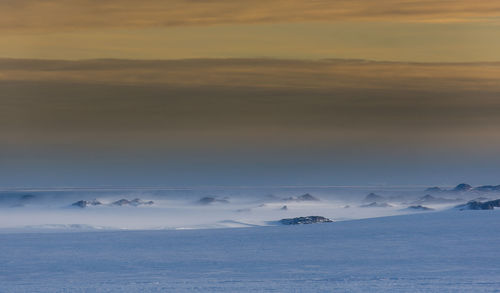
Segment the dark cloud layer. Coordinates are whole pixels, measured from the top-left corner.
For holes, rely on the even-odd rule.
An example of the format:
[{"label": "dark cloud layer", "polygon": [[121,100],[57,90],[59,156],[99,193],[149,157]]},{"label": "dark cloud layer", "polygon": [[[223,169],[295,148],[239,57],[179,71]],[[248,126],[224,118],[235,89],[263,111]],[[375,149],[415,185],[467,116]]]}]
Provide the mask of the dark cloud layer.
[{"label": "dark cloud layer", "polygon": [[0,59],[1,102],[0,128],[7,133],[40,132],[57,133],[101,133],[118,131],[134,133],[170,132],[180,134],[191,131],[238,132],[238,136],[268,135],[279,129],[282,134],[299,132],[314,133],[341,133],[348,136],[354,133],[384,132],[386,136],[399,132],[431,133],[469,129],[483,133],[500,122],[497,114],[500,109],[500,67],[499,63],[441,64],[372,62],[351,60],[300,61],[263,59],[154,61],[104,60],[76,61],[53,61]]},{"label": "dark cloud layer", "polygon": [[341,169],[353,176],[356,168],[363,168],[365,179],[381,165],[386,175],[413,166],[419,166],[419,172],[446,172],[446,168],[436,169],[432,162],[440,162],[440,166],[457,166],[457,161],[478,167],[479,158],[495,156],[500,145],[500,67],[499,63],[439,64],[370,62],[358,60],[293,61],[289,60],[244,59],[159,61],[101,60],[78,61],[5,60],[0,60],[0,120],[2,173],[9,178],[15,174],[38,172],[41,165],[57,174],[80,166],[79,172],[114,172],[117,179],[125,168],[128,176],[143,176],[132,171],[144,172],[144,176],[160,173],[175,176],[177,170],[186,176],[219,171],[220,179],[232,172],[241,172],[240,182],[245,182],[245,176],[275,176],[278,172],[283,180],[290,171],[296,179],[302,166],[309,177],[321,173],[323,177],[314,182],[328,182],[324,174],[340,174]]},{"label": "dark cloud layer", "polygon": [[165,61],[155,60],[90,60],[76,61],[42,60],[0,59],[0,81],[61,81],[75,83],[146,85],[167,85],[191,87],[197,86],[244,87],[256,88],[328,90],[341,88],[372,89],[438,90],[443,91],[466,90],[499,91],[500,62],[464,63],[415,63],[393,62],[376,62],[361,60],[321,60],[315,61],[303,60],[255,59],[194,59]]}]

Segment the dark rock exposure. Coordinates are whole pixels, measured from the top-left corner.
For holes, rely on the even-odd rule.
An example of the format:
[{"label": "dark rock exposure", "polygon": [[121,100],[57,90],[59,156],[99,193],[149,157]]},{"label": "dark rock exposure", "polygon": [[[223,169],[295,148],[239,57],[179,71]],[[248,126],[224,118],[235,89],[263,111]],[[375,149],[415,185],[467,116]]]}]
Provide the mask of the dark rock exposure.
[{"label": "dark rock exposure", "polygon": [[319,199],[315,197],[308,193],[302,195],[297,198],[300,201],[319,201]]},{"label": "dark rock exposure", "polygon": [[384,201],[385,199],[385,197],[378,195],[374,193],[369,193],[364,199],[363,201],[366,202],[377,202]]},{"label": "dark rock exposure", "polygon": [[[132,200],[122,199],[118,200],[108,205],[113,206],[133,206],[148,205],[152,205],[155,203],[152,201],[144,201],[138,198]],[[72,204],[72,206],[83,208],[91,206],[97,206],[102,205],[104,204],[99,201],[94,199],[94,200],[89,201],[85,200],[80,200]]]},{"label": "dark rock exposure", "polygon": [[391,207],[393,206],[387,203],[383,203],[373,202],[372,203],[360,206],[363,207],[380,207],[384,208],[387,207]]},{"label": "dark rock exposure", "polygon": [[293,218],[281,219],[279,222],[284,225],[294,225],[305,224],[324,223],[333,222],[333,221],[327,218],[320,216],[308,216],[306,217],[299,217]]},{"label": "dark rock exposure", "polygon": [[31,201],[35,199],[36,198],[35,195],[30,194],[26,194],[26,195],[21,196],[20,201],[25,202]]},{"label": "dark rock exposure", "polygon": [[474,188],[470,185],[465,183],[460,183],[462,184],[458,184],[452,191],[459,192],[463,192],[472,190]]},{"label": "dark rock exposure", "polygon": [[424,191],[428,192],[433,193],[443,192],[444,190],[439,187],[431,187],[429,188],[428,188]]},{"label": "dark rock exposure", "polygon": [[436,198],[431,195],[428,194],[424,196],[419,199],[420,201],[429,202],[429,201],[431,202],[436,200],[438,198]]},{"label": "dark rock exposure", "polygon": [[461,199],[452,199],[437,197],[427,194],[427,195],[421,197],[417,200],[412,203],[417,204],[440,204],[451,203],[459,201],[461,201]]},{"label": "dark rock exposure", "polygon": [[118,200],[112,203],[112,205],[119,206],[123,206],[128,205],[132,204],[130,203],[132,202],[126,199],[121,199],[119,200]]},{"label": "dark rock exposure", "polygon": [[457,206],[460,210],[492,210],[496,208],[500,207],[500,198],[496,200],[482,202],[474,200],[470,201],[465,204]]},{"label": "dark rock exposure", "polygon": [[425,192],[434,193],[456,192],[467,192],[471,191],[480,192],[500,192],[500,185],[485,185],[474,187],[466,183],[462,183],[451,189],[442,189],[439,187],[431,187],[426,189]]},{"label": "dark rock exposure", "polygon": [[197,201],[198,204],[204,205],[208,205],[214,203],[229,203],[229,201],[225,199],[219,199],[212,197],[204,197]]},{"label": "dark rock exposure", "polygon": [[86,200],[81,200],[72,204],[71,206],[83,208],[85,208],[89,206],[95,206],[102,205],[102,203],[97,200],[88,201]]},{"label": "dark rock exposure", "polygon": [[415,205],[414,206],[410,206],[407,208],[411,210],[424,211],[430,211],[434,210],[434,209],[420,205]]},{"label": "dark rock exposure", "polygon": [[291,197],[285,198],[282,200],[289,201],[320,201],[319,199],[315,197],[308,193],[301,195],[297,197]]},{"label": "dark rock exposure", "polygon": [[479,186],[473,189],[476,191],[487,192],[500,191],[500,185],[486,185],[482,186]]},{"label": "dark rock exposure", "polygon": [[155,203],[152,201],[145,201],[141,199],[137,198],[134,199],[130,201],[130,205],[136,206],[145,205],[152,205]]}]

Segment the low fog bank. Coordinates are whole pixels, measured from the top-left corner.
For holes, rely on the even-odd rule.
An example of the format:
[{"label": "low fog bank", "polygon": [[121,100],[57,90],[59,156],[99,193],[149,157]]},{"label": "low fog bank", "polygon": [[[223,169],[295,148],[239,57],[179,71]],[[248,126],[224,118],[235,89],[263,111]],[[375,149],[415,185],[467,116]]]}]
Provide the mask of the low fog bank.
[{"label": "low fog bank", "polygon": [[0,231],[6,232],[25,231],[81,231],[120,230],[227,228],[278,225],[280,219],[309,216],[323,216],[335,221],[339,221],[437,211],[452,209],[473,200],[480,202],[500,198],[500,186],[492,185],[474,187],[467,184],[460,184],[455,187],[357,187],[350,186],[338,187],[222,187],[200,188],[112,188],[90,189],[44,189],[6,190],[0,191]]}]

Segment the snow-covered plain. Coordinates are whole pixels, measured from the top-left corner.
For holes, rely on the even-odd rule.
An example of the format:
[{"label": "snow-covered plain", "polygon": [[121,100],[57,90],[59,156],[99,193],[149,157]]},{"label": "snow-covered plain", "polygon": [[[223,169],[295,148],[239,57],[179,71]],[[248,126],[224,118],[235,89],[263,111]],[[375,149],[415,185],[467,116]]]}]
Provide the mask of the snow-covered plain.
[{"label": "snow-covered plain", "polygon": [[[202,206],[196,201],[208,191],[197,191],[192,194],[166,192],[122,191],[65,191],[58,195],[53,191],[30,192],[37,196],[22,206],[15,200],[4,198],[0,219],[0,292],[500,292],[500,255],[497,251],[500,244],[500,210],[462,211],[452,208],[456,203],[425,204],[435,211],[419,212],[408,210],[407,206],[419,201],[421,190],[378,190],[392,207],[362,207],[367,190],[313,190],[320,201],[301,201],[285,200],[289,196],[299,195],[305,190],[281,189],[273,196],[258,196],[262,191],[243,191],[229,195],[217,192],[217,198],[227,198],[229,203],[218,202]],[[154,206],[124,207],[106,205],[81,209],[67,206],[76,199],[97,197],[105,203],[124,197],[130,198],[134,196],[156,201]],[[278,225],[275,221],[281,218],[308,215],[326,216],[338,221],[331,223],[290,226]],[[473,197],[477,194],[460,194],[455,197]],[[279,209],[287,204],[288,210]]]},{"label": "snow-covered plain", "polygon": [[26,233],[0,234],[0,292],[500,292],[500,255],[497,250],[500,243],[500,213],[496,211],[448,211],[299,226],[278,226],[234,229],[209,229],[174,231],[122,231],[67,233]]}]

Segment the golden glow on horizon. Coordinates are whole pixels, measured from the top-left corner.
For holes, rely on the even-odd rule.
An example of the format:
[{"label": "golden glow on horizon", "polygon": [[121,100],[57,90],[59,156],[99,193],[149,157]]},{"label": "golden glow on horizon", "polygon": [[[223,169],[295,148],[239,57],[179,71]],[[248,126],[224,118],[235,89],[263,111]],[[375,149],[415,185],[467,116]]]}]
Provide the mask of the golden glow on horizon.
[{"label": "golden glow on horizon", "polygon": [[97,31],[82,31],[70,33],[32,34],[4,34],[0,41],[0,56],[14,58],[71,59],[119,58],[124,59],[174,59],[197,58],[242,58],[265,57],[293,59],[313,59],[336,58],[396,61],[451,62],[500,61],[500,38],[497,38],[500,26],[480,24],[401,24],[397,26],[379,23],[354,23],[332,24],[304,23],[300,24],[252,25],[165,28],[134,30],[129,31],[108,29]]},{"label": "golden glow on horizon", "polygon": [[500,15],[500,2],[495,0],[472,1],[468,0],[420,0],[385,0],[381,1],[365,0],[252,0],[207,0],[203,1],[183,0],[146,0],[142,1],[128,0],[110,0],[106,1],[84,0],[67,1],[63,0],[5,0],[0,3],[0,30],[47,32],[110,28],[136,28],[195,25],[199,26],[224,24],[316,22],[361,21],[402,22],[433,22],[437,23],[456,22],[497,22]]},{"label": "golden glow on horizon", "polygon": [[[494,176],[498,170],[500,137],[500,0],[135,0],[0,0],[0,185],[25,184],[41,176],[43,184],[67,185],[63,178],[78,168],[83,176],[73,182],[92,184],[91,174],[105,174],[99,179],[109,185],[109,178],[135,173],[133,183],[148,182],[151,175],[164,178],[183,170],[190,182],[195,169],[204,175],[220,172],[226,182],[235,171],[259,170],[258,176],[271,181],[293,169],[297,176],[291,181],[302,180],[305,169],[331,183],[333,171],[342,176],[347,166],[361,181],[383,170],[390,176],[408,171],[410,176],[418,175],[413,166],[420,163],[427,178],[446,178],[431,168],[444,164],[457,173],[475,164],[481,176]],[[386,163],[393,161],[404,168],[389,168]],[[54,178],[51,184],[43,177],[52,172]],[[364,179],[359,177],[360,169],[367,173]]]},{"label": "golden glow on horizon", "polygon": [[22,0],[0,1],[0,57],[46,59],[87,59],[102,58],[147,59],[224,58],[245,58],[266,57],[292,59],[348,58],[392,61],[455,62],[500,61],[500,1],[445,0],[431,1],[390,0],[380,1],[365,0],[337,1],[276,0],[230,1],[226,0],[194,1],[181,0],[109,1],[78,0],[74,1],[51,0],[47,1]]}]

